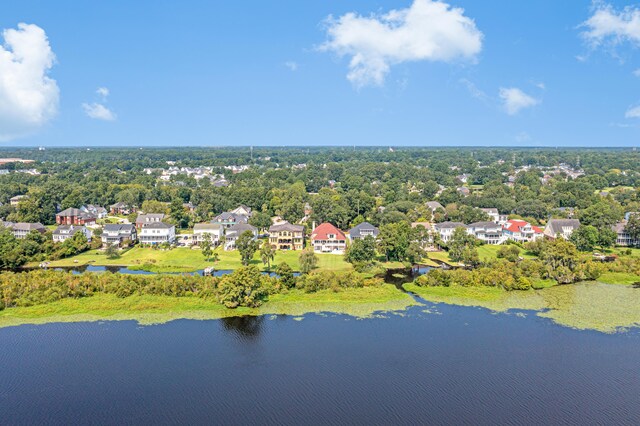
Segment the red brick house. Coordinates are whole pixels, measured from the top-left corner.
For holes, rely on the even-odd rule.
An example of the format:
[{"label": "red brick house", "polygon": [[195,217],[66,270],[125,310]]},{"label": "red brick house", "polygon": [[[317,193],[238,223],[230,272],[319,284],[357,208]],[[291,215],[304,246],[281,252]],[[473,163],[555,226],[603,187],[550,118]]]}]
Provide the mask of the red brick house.
[{"label": "red brick house", "polygon": [[91,225],[95,224],[96,220],[96,216],[76,208],[69,208],[63,211],[62,211],[56,215],[56,223],[59,225]]}]

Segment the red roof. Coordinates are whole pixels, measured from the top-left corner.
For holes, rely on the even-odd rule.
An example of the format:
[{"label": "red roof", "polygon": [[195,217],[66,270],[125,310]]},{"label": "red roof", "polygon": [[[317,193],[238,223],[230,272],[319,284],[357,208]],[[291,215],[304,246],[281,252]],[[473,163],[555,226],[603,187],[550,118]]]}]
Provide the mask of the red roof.
[{"label": "red roof", "polygon": [[[503,228],[508,231],[514,233],[516,233],[521,232],[521,228],[529,224],[528,222],[521,220],[509,220],[507,223]],[[543,232],[539,227],[533,226],[532,225],[532,230],[536,233],[541,233]]]},{"label": "red roof", "polygon": [[[346,241],[346,237],[344,233],[332,224],[328,223],[323,223],[315,228],[312,232],[311,239],[314,240],[326,240],[331,239],[343,241]],[[335,235],[335,238],[328,238],[329,233]]]}]

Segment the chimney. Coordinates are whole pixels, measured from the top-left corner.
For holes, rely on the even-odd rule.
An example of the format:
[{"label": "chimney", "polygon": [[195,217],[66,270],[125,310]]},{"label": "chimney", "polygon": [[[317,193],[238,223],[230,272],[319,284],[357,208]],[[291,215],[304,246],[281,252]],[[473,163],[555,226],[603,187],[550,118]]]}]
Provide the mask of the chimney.
[{"label": "chimney", "polygon": [[312,223],[312,233],[315,229],[316,227],[316,223],[314,220]]}]

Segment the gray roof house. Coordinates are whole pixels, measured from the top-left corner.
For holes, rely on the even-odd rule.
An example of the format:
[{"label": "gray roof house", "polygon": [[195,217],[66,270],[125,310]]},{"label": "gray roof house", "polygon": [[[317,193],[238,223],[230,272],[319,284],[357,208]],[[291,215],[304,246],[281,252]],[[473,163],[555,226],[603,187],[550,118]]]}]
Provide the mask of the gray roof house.
[{"label": "gray roof house", "polygon": [[5,227],[9,228],[12,232],[15,238],[20,239],[24,239],[27,235],[33,231],[41,232],[39,233],[43,234],[46,232],[46,228],[40,223],[25,223],[21,222],[17,223],[5,222]]},{"label": "gray roof house", "polygon": [[364,222],[354,227],[348,231],[348,237],[352,242],[359,239],[363,239],[368,236],[371,236],[376,239],[379,233],[379,229],[368,222]]},{"label": "gray roof house", "polygon": [[108,224],[104,226],[101,238],[103,245],[121,245],[124,241],[128,240],[132,242],[137,239],[137,230],[133,224]]},{"label": "gray roof house", "polygon": [[59,225],[53,232],[52,237],[54,242],[63,242],[79,233],[83,233],[87,239],[88,242],[91,242],[92,237],[92,233],[89,229],[84,226],[70,225]]},{"label": "gray roof house", "polygon": [[249,231],[253,233],[253,239],[256,239],[258,234],[258,229],[250,224],[244,223],[238,223],[227,229],[225,233],[226,238],[226,242],[224,248],[226,250],[231,250],[235,249],[235,245],[236,241],[244,232]]},{"label": "gray roof house", "polygon": [[147,214],[139,214],[136,219],[135,223],[137,228],[141,228],[145,224],[162,222],[165,217],[165,213],[151,213]]},{"label": "gray roof house", "polygon": [[565,239],[569,239],[574,230],[580,227],[580,221],[577,219],[550,219],[547,224],[544,230],[544,235],[551,239],[555,239],[559,235]]}]

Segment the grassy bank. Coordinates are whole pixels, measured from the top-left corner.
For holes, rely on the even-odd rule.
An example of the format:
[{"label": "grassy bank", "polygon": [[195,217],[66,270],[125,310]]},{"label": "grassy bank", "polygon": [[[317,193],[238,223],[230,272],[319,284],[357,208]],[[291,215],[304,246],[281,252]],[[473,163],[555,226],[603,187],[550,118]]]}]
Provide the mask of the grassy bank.
[{"label": "grassy bank", "polygon": [[297,290],[292,290],[285,294],[274,295],[260,307],[255,309],[246,308],[228,309],[214,301],[207,300],[197,297],[177,297],[144,295],[122,298],[109,294],[100,294],[90,297],[75,299],[66,299],[52,303],[28,307],[10,308],[0,312],[0,327],[14,326],[24,324],[39,324],[57,322],[71,322],[109,320],[135,320],[142,324],[156,324],[178,319],[215,319],[243,315],[257,315],[282,314],[298,316],[310,313],[327,312],[350,315],[356,317],[368,317],[376,312],[403,310],[416,303],[411,297],[390,285],[343,290],[339,292],[325,290],[314,293],[307,293]]},{"label": "grassy bank", "polygon": [[[216,250],[220,260],[214,263],[206,261],[200,250],[188,248],[176,248],[169,250],[156,250],[149,248],[135,247],[123,253],[118,259],[109,259],[101,250],[92,250],[73,257],[51,262],[51,267],[70,267],[88,265],[104,266],[117,265],[156,272],[191,272],[203,269],[209,266],[213,266],[220,270],[241,268],[240,254],[236,251],[225,251],[220,248]],[[342,256],[327,254],[318,254],[318,268],[322,270],[339,271],[348,271],[352,269],[352,265],[346,262]],[[272,266],[286,261],[295,271],[299,269],[299,251],[282,251],[276,253]],[[259,257],[257,252],[251,263],[261,268],[266,269]]]},{"label": "grassy bank", "polygon": [[589,282],[577,284],[556,286],[537,290],[507,292],[491,287],[419,287],[413,284],[404,285],[406,289],[431,302],[465,306],[478,306],[498,312],[503,312],[514,309],[535,311],[537,316],[547,318],[561,325],[578,329],[593,330],[610,333],[623,329],[640,326],[640,290],[628,286],[607,284],[599,282]]}]

